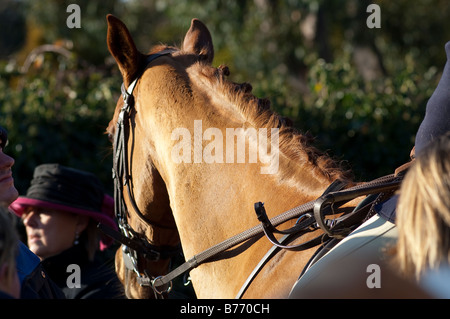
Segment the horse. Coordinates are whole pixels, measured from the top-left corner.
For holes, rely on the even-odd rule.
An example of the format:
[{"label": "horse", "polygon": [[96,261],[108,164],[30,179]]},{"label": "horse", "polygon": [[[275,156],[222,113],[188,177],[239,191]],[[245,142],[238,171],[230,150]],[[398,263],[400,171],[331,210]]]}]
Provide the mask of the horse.
[{"label": "horse", "polygon": [[[174,247],[181,244],[183,255],[189,257],[258,224],[253,203],[263,202],[269,219],[293,207],[316,200],[334,180],[344,181],[347,188],[356,185],[350,171],[342,167],[341,163],[314,147],[310,138],[296,130],[289,122],[271,109],[269,99],[254,97],[250,83],[234,83],[228,79],[230,72],[226,66],[213,67],[214,49],[211,35],[207,27],[197,19],[193,19],[180,47],[159,44],[152,47],[148,54],[141,53],[137,48],[125,24],[113,15],[107,15],[107,45],[118,66],[123,79],[124,95],[128,91],[135,104],[128,119],[130,132],[125,134],[128,141],[125,145],[128,179],[120,186],[129,190],[123,192],[123,201],[127,209],[126,217],[133,236],[144,238],[154,247]],[[234,298],[260,260],[273,245],[266,237],[260,236],[228,253],[217,256],[189,272],[197,298]],[[302,270],[317,249],[310,248],[299,252],[282,250],[265,264],[243,294],[244,298],[286,298]],[[116,252],[116,270],[129,298],[153,298],[155,294],[151,285],[141,285],[139,279],[147,275],[157,278],[169,272],[170,257],[150,261],[139,255],[133,258],[134,268],[126,267],[127,259],[125,248]],[[113,117],[108,126],[107,133],[112,138],[116,136],[125,102],[119,97]],[[319,228],[306,233],[294,242],[308,241],[321,235],[323,231]],[[295,226],[296,220],[290,220],[283,224],[284,230]],[[361,199],[356,199],[346,204],[352,209]]]}]

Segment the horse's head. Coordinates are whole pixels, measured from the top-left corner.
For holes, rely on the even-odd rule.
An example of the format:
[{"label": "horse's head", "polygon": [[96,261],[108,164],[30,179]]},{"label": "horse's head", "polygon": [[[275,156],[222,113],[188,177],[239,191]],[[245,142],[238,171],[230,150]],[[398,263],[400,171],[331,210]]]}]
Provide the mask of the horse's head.
[{"label": "horse's head", "polygon": [[[129,130],[126,134],[125,146],[128,166],[123,169],[128,171],[130,178],[129,182],[130,192],[125,191],[125,185],[122,190],[124,201],[127,208],[126,218],[131,230],[139,237],[144,238],[155,247],[169,246],[173,247],[179,244],[179,238],[171,210],[169,198],[164,179],[169,177],[161,174],[161,167],[158,154],[161,150],[156,149],[153,141],[158,138],[158,132],[146,129],[152,125],[147,119],[146,112],[158,112],[157,108],[164,106],[165,102],[158,99],[158,95],[151,92],[161,90],[161,84],[169,85],[175,83],[160,81],[155,81],[154,77],[148,81],[146,74],[143,74],[146,68],[146,56],[138,51],[131,36],[125,25],[112,15],[107,16],[108,25],[107,41],[109,50],[115,59],[122,75],[125,89],[129,86],[132,81],[139,78],[140,82],[148,83],[137,86],[135,95],[146,95],[146,105],[145,109],[136,97],[136,104],[129,116]],[[122,248],[116,254],[116,270],[120,279],[124,284],[127,296],[133,298],[146,298],[154,295],[150,287],[143,287],[137,283],[137,275],[156,277],[167,273],[170,259],[166,258],[158,261],[150,261],[138,254],[136,270],[126,266],[130,258],[124,252]],[[212,60],[212,46],[204,47],[202,43],[211,43],[209,33],[200,21],[193,20],[192,25],[186,37],[183,48],[188,54],[183,56],[183,63],[193,63],[195,59]],[[111,139],[115,136],[120,112],[124,104],[123,98],[118,100],[114,116],[106,130]],[[133,208],[133,200],[143,216],[139,216]],[[153,49],[154,52],[163,50],[167,47],[158,46]],[[155,67],[160,63],[164,63],[165,58],[161,58],[161,62],[157,60],[153,63]],[[207,38],[203,40],[204,34],[205,29]],[[176,50],[172,49],[173,55],[176,55]]]}]

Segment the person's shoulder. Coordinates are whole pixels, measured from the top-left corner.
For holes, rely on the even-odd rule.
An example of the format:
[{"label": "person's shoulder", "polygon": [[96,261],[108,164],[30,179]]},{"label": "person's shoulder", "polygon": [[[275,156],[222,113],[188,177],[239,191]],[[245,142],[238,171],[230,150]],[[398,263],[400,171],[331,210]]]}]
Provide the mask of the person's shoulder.
[{"label": "person's shoulder", "polygon": [[83,270],[82,271],[82,277],[81,282],[82,288],[79,292],[77,298],[88,299],[124,299],[123,287],[117,276],[113,265],[103,260],[98,260],[98,259],[88,264],[90,265]]},{"label": "person's shoulder", "polygon": [[19,241],[18,244],[18,253],[16,259],[16,266],[20,282],[21,283],[23,282],[24,278],[34,271],[35,268],[40,264],[40,260],[26,245]]},{"label": "person's shoulder", "polygon": [[443,299],[450,299],[450,287],[448,284],[450,280],[450,265],[447,263],[444,264],[435,269],[430,269],[425,272],[422,276],[420,282],[420,286],[431,295],[436,298]]},{"label": "person's shoulder", "polygon": [[5,292],[0,290],[0,299],[14,299],[14,297],[9,294]]}]

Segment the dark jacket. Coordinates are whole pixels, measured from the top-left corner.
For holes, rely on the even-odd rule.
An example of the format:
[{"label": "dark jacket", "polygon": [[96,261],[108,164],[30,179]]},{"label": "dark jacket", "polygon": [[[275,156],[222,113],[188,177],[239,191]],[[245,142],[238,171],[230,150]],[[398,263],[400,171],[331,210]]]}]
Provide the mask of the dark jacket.
[{"label": "dark jacket", "polygon": [[2,291],[0,291],[0,299],[15,299],[14,297],[7,293]]},{"label": "dark jacket", "polygon": [[55,283],[50,280],[43,268],[39,258],[32,252],[21,242],[19,242],[18,254],[16,260],[16,265],[21,286],[21,299],[64,299],[65,297],[61,290],[57,287]]},{"label": "dark jacket", "polygon": [[[123,299],[124,297],[122,285],[118,279],[111,262],[102,260],[98,257],[89,262],[86,251],[81,244],[74,246],[55,256],[43,260],[42,264],[46,272],[50,277],[63,292],[67,299]],[[76,275],[76,270],[67,267],[75,264],[79,271],[80,287],[73,287],[74,282],[71,278]]]},{"label": "dark jacket", "polygon": [[[415,154],[418,155],[424,150],[429,143],[450,130],[450,89],[450,40],[445,46],[447,61],[444,67],[443,73],[437,87],[428,101],[426,107],[425,117],[421,123],[416,135],[415,146]],[[375,208],[381,217],[395,224],[396,212],[396,207],[398,199],[398,196],[393,196],[392,198],[378,205]]]}]

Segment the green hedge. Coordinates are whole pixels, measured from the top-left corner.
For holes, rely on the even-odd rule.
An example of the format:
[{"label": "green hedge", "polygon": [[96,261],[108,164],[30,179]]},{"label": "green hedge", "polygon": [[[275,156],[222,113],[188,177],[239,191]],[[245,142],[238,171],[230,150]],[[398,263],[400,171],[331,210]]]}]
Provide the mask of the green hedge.
[{"label": "green hedge", "polygon": [[[349,55],[331,64],[321,59],[312,60],[308,74],[309,95],[303,95],[290,86],[277,74],[253,84],[255,95],[270,96],[273,108],[283,115],[290,117],[300,131],[309,133],[316,137],[318,147],[347,162],[354,171],[357,179],[364,180],[390,173],[396,167],[408,160],[409,151],[414,144],[414,136],[423,117],[426,103],[433,91],[440,74],[436,68],[431,68],[424,74],[417,74],[413,59],[403,71],[391,77],[368,82],[362,79],[351,64]],[[17,187],[22,194],[27,189],[34,166],[48,162],[57,162],[96,173],[102,180],[107,189],[111,190],[111,173],[112,161],[110,144],[104,133],[113,112],[118,97],[121,80],[115,65],[101,69],[78,64],[75,60],[52,56],[48,56],[37,70],[32,69],[26,74],[20,74],[10,66],[5,64],[0,65],[0,110],[1,124],[9,130],[10,141],[7,150],[16,160],[14,171]]]},{"label": "green hedge", "polygon": [[[111,0],[106,3],[89,0],[78,1],[82,10],[82,29],[65,28],[66,8],[71,0],[24,0],[20,5],[11,1],[29,27],[41,28],[41,43],[55,43],[62,39],[73,44],[71,59],[48,52],[42,60],[37,59],[28,72],[21,74],[15,64],[15,56],[8,62],[0,60],[0,123],[10,131],[8,151],[16,160],[14,172],[17,186],[22,193],[26,190],[35,165],[46,162],[57,162],[94,172],[101,178],[107,188],[111,189],[111,147],[104,133],[120,92],[120,76],[114,64],[107,64],[109,54],[106,47],[106,13],[113,13],[127,24],[140,50],[144,51],[160,41],[179,45],[193,17],[201,18],[210,29],[215,47],[214,65],[227,64],[231,72],[230,80],[251,82],[256,96],[269,98],[277,112],[292,119],[299,130],[316,137],[317,146],[339,159],[347,161],[358,180],[366,180],[390,173],[407,160],[418,127],[424,115],[426,103],[437,84],[445,59],[444,44],[450,37],[449,2],[438,0],[419,0],[412,5],[406,0],[392,1],[380,0],[382,29],[371,30],[365,27],[366,6],[374,1],[363,0],[333,1],[309,0],[269,1],[183,1],[169,0],[129,1]],[[357,46],[368,47],[377,52],[382,71],[374,80],[364,79],[356,69],[353,55]],[[316,38],[307,39],[301,29],[303,23],[316,16],[318,25]]]},{"label": "green hedge", "polygon": [[331,63],[326,63],[322,60],[315,61],[310,67],[309,78],[310,96],[306,99],[300,99],[300,107],[293,110],[298,127],[304,131],[310,131],[317,139],[320,148],[327,150],[338,158],[347,160],[358,179],[369,179],[392,173],[395,168],[409,160],[410,151],[414,145],[415,135],[425,113],[426,103],[436,87],[441,71],[434,67],[429,68],[424,74],[419,73],[415,60],[410,60],[404,69],[392,76],[369,81],[362,79],[351,64],[349,55]]},{"label": "green hedge", "polygon": [[112,191],[111,180],[111,169],[112,165],[111,146],[104,132],[112,116],[120,90],[120,75],[109,70],[83,66],[59,56],[46,56],[45,63],[36,70],[32,68],[25,76],[12,71],[10,66],[4,64],[0,66],[0,111],[1,125],[5,126],[9,133],[9,142],[6,152],[15,158],[14,174],[16,186],[22,194],[26,191],[35,166],[43,163],[56,162],[93,172],[101,179],[108,191]]}]

